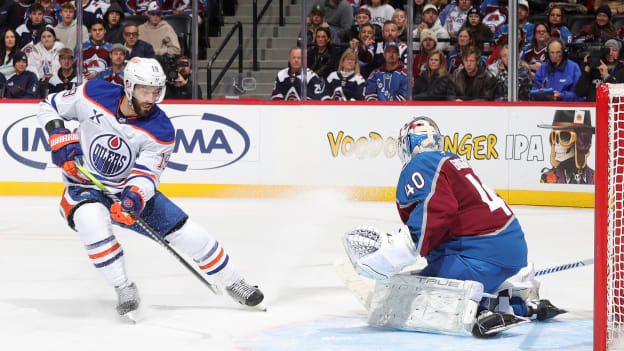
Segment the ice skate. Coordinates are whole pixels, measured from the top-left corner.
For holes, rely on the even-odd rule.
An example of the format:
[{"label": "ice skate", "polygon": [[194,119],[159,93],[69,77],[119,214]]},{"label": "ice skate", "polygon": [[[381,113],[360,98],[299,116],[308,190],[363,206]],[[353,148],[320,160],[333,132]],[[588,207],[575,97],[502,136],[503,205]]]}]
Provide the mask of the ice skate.
[{"label": "ice skate", "polygon": [[498,312],[493,312],[485,310],[479,314],[473,326],[472,332],[473,336],[480,338],[485,338],[492,337],[498,334],[499,332],[504,331],[516,326],[529,322],[529,320],[525,318],[517,316],[513,314]]},{"label": "ice skate", "polygon": [[241,278],[231,285],[226,288],[226,290],[231,297],[236,301],[243,305],[257,308],[261,310],[266,311],[266,307],[260,303],[265,299],[263,294],[257,286],[252,286],[247,283]]},{"label": "ice skate", "polygon": [[542,321],[550,319],[560,314],[566,313],[566,310],[560,309],[551,304],[549,300],[545,299],[540,300],[536,301],[527,304],[527,315],[530,317],[536,316],[535,317],[538,321]]},{"label": "ice skate", "polygon": [[118,295],[118,304],[116,308],[117,311],[124,321],[126,321],[132,324],[136,324],[135,312],[138,308],[140,303],[140,299],[137,287],[134,283],[132,283],[126,287],[120,288],[115,288]]}]

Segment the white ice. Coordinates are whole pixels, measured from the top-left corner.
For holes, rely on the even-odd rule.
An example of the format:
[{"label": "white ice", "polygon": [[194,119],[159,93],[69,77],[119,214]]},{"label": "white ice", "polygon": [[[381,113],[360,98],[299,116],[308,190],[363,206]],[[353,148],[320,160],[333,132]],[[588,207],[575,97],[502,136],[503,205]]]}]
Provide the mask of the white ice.
[{"label": "white ice", "polygon": [[[329,350],[398,350],[417,349],[426,336],[444,342],[458,338],[426,334],[375,330],[365,326],[365,311],[343,286],[330,265],[344,255],[340,240],[341,234],[360,224],[370,224],[386,230],[394,230],[400,223],[394,203],[346,201],[335,193],[317,192],[290,199],[228,199],[182,198],[174,199],[190,216],[208,228],[229,252],[232,261],[249,282],[260,285],[266,296],[267,312],[249,310],[234,304],[227,295],[215,296],[157,244],[137,234],[115,227],[117,237],[123,246],[129,275],[137,284],[143,300],[138,325],[128,325],[120,322],[114,310],[116,295],[90,263],[76,233],[68,228],[58,213],[58,197],[0,197],[0,350]],[[529,248],[529,258],[538,269],[593,257],[593,209],[512,206],[525,231]],[[541,279],[541,295],[570,312],[557,319],[590,322],[576,327],[591,338],[593,265],[548,275]],[[479,349],[496,350],[506,342],[505,350],[523,349],[539,338],[534,329],[527,329],[526,336],[519,330],[513,338],[486,340]],[[318,349],[313,342],[299,343],[307,335],[326,346]],[[586,340],[570,349],[591,349]],[[350,348],[343,343],[349,338],[359,341]],[[542,346],[550,341],[542,334]],[[394,345],[388,345],[388,340],[401,340]]]}]

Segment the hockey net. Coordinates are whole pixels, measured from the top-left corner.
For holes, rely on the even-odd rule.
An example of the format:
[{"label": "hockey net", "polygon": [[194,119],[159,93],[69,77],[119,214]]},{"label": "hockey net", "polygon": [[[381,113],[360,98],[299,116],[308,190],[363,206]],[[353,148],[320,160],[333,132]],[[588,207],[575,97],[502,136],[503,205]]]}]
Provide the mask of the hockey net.
[{"label": "hockey net", "polygon": [[624,84],[608,84],[598,87],[596,122],[596,169],[595,180],[596,186],[595,195],[595,263],[594,316],[594,350],[622,350],[624,329],[624,136]]}]

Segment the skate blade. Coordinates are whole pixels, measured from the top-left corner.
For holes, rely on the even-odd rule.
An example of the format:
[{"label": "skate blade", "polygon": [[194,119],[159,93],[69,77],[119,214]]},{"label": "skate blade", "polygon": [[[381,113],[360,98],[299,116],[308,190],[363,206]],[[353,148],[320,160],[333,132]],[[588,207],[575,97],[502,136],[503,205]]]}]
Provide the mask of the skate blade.
[{"label": "skate blade", "polygon": [[120,315],[120,319],[125,323],[128,324],[133,325],[137,324],[137,317],[135,312],[133,311],[122,315]]},{"label": "skate blade", "polygon": [[258,305],[250,307],[256,310],[262,311],[263,312],[267,312],[267,308],[266,307],[263,303],[259,303]]}]

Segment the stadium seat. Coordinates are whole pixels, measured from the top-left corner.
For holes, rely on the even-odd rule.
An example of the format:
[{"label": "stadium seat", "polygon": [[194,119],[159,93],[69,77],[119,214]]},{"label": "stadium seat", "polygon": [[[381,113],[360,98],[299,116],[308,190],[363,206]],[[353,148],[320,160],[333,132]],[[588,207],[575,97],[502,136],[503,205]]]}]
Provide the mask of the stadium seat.
[{"label": "stadium seat", "polygon": [[528,21],[531,23],[535,24],[538,23],[543,22],[545,23],[547,19],[547,16],[544,14],[539,14],[535,15],[531,15],[528,17]]},{"label": "stadium seat", "polygon": [[582,28],[586,25],[590,24],[594,21],[595,15],[571,15],[567,17],[568,28],[574,36],[578,36]]},{"label": "stadium seat", "polygon": [[624,25],[624,15],[616,15],[612,17],[612,21],[617,31],[618,30],[619,30],[622,25]]},{"label": "stadium seat", "polygon": [[190,16],[181,14],[179,15],[168,15],[164,16],[163,20],[167,21],[173,28],[177,35],[181,46],[181,50],[183,55],[190,55],[191,36],[192,30],[192,20]]},{"label": "stadium seat", "polygon": [[122,26],[128,23],[133,23],[137,25],[138,26],[146,22],[148,18],[147,17],[146,15],[126,15],[122,21]]}]

